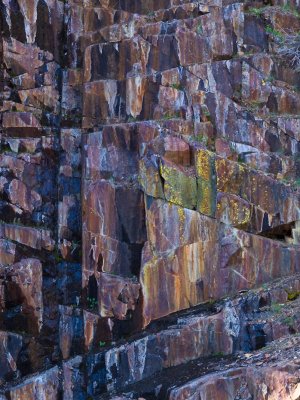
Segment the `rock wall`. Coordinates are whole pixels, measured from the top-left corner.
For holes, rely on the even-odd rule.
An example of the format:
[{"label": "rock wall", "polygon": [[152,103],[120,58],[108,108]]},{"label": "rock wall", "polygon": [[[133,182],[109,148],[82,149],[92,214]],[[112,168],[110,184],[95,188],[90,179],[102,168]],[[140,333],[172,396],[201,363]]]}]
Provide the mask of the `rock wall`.
[{"label": "rock wall", "polygon": [[[232,303],[227,303],[210,316],[200,317],[179,332],[180,339],[172,341],[165,332],[152,336],[151,329],[157,322],[167,324],[169,316],[205,303],[209,305],[218,300],[300,272],[299,222],[300,206],[300,94],[300,77],[289,61],[278,54],[284,33],[300,31],[299,0],[245,1],[223,0],[190,1],[186,0],[0,0],[0,122],[0,330],[0,383],[3,395],[10,399],[58,399],[64,389],[64,400],[91,398],[149,377],[154,372],[220,351],[229,354],[247,347],[232,344],[248,337],[243,330],[227,330],[228,312],[235,321]],[[193,339],[196,348],[186,349],[184,345],[194,330],[223,331],[224,339],[209,335],[199,347],[199,335]],[[184,387],[169,393],[171,399],[184,398]],[[194,395],[202,390],[204,378],[200,377]],[[243,379],[253,372],[244,369],[238,372]],[[136,334],[142,335],[138,342],[132,341]],[[212,350],[204,351],[207,342]]]}]

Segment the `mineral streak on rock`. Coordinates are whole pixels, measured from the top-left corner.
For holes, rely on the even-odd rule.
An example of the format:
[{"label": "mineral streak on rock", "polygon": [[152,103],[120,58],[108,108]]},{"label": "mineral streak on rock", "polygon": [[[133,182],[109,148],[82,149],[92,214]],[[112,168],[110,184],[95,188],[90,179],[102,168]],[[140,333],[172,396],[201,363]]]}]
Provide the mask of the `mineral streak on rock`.
[{"label": "mineral streak on rock", "polygon": [[[282,399],[299,397],[298,339],[290,359],[288,354],[289,337],[299,333],[300,213],[300,112],[299,75],[296,60],[280,56],[287,34],[297,36],[300,29],[300,0],[245,1],[217,0],[0,0],[0,399],[84,400],[92,398],[223,399]],[[259,350],[277,340],[270,357],[263,353],[257,366],[250,356],[236,354]],[[215,357],[221,353],[231,357],[232,364]]]}]

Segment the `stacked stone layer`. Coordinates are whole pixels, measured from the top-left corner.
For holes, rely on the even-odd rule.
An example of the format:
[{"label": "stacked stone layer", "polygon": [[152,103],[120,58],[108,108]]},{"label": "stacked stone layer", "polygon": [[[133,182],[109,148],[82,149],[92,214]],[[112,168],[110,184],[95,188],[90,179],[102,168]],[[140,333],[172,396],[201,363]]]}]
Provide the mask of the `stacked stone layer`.
[{"label": "stacked stone layer", "polygon": [[[1,148],[0,155],[0,347],[0,383],[7,398],[56,399],[64,391],[64,399],[92,398],[147,378],[157,371],[219,352],[230,354],[246,348],[239,344],[244,334],[227,327],[241,316],[230,302],[212,314],[185,319],[185,310],[206,302],[212,302],[300,272],[299,222],[300,136],[300,78],[287,59],[280,58],[278,32],[298,32],[300,28],[298,0],[263,2],[224,0],[189,1],[185,0],[132,1],[98,0],[1,0],[0,5],[0,93]],[[147,334],[136,341],[130,337],[151,327],[156,320],[168,321],[168,315],[179,312],[183,315],[176,333],[170,328]],[[202,376],[192,394],[206,396]],[[171,399],[184,398],[185,388],[169,394]],[[276,339],[275,330],[268,325],[268,341]],[[236,373],[242,379],[251,380],[246,369]],[[209,385],[219,386],[217,375]],[[291,334],[279,324],[282,335]],[[293,331],[298,332],[297,317]],[[300,288],[292,288],[297,297]],[[191,347],[185,345],[192,336]],[[119,343],[125,337],[129,344]]]}]

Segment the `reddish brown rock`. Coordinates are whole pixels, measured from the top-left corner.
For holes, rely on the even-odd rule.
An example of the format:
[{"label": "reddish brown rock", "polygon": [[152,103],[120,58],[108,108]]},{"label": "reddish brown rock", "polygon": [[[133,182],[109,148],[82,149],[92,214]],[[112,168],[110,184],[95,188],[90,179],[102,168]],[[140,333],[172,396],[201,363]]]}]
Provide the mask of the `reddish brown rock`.
[{"label": "reddish brown rock", "polygon": [[13,264],[16,258],[16,245],[13,243],[9,241],[4,239],[0,239],[0,255],[1,263],[2,265],[9,264],[7,265]]},{"label": "reddish brown rock", "polygon": [[94,349],[98,350],[100,345],[103,345],[112,340],[112,331],[114,323],[112,319],[108,318],[103,318],[94,312],[89,312],[91,311],[83,310],[84,326],[85,350],[88,351]]},{"label": "reddish brown rock", "polygon": [[107,179],[111,177],[118,181],[131,180],[132,182],[138,173],[137,168],[138,138],[135,125],[115,125],[117,126],[105,127],[102,132],[96,132],[89,135],[85,138],[85,175],[87,179]]},{"label": "reddish brown rock", "polygon": [[[39,260],[35,259],[24,259],[17,263],[4,268],[2,266],[2,272],[5,277],[3,281],[5,289],[4,296],[5,308],[8,312],[2,319],[2,323],[10,325],[18,330],[24,330],[35,334],[41,330],[43,325],[43,302],[42,287],[43,283],[42,278],[42,266]],[[20,304],[21,307],[13,321],[9,321],[11,317],[9,311]]]},{"label": "reddish brown rock", "polygon": [[190,165],[191,161],[190,147],[189,146],[186,142],[179,138],[170,136],[165,137],[165,153],[164,155],[165,159],[166,159],[179,165],[188,166]]},{"label": "reddish brown rock", "polygon": [[0,234],[4,237],[13,241],[23,244],[32,248],[41,250],[42,249],[48,250],[50,251],[54,249],[54,241],[51,237],[51,232],[46,230],[39,229],[22,226],[4,224],[6,225],[1,226],[0,230]]},{"label": "reddish brown rock", "polygon": [[93,126],[94,123],[103,123],[116,120],[118,115],[118,111],[115,107],[117,96],[119,96],[119,93],[117,81],[113,80],[103,80],[89,83],[85,83],[84,87],[83,110],[83,118],[84,116],[83,128],[87,128]]},{"label": "reddish brown rock", "polygon": [[59,103],[59,94],[57,90],[52,86],[44,86],[46,87],[32,89],[20,90],[18,93],[23,104],[30,107],[34,107],[38,108],[42,107],[42,106],[52,110],[53,113],[58,113]]},{"label": "reddish brown rock", "polygon": [[199,396],[204,397],[213,396],[214,399],[231,399],[238,395],[241,391],[248,396],[255,396],[256,399],[264,399],[266,395],[271,399],[284,399],[287,395],[296,398],[299,392],[299,386],[295,379],[299,374],[299,370],[296,364],[286,364],[283,362],[276,366],[239,368],[229,370],[225,372],[214,373],[195,380],[179,388],[174,389],[171,391],[169,399],[175,400],[183,399],[187,396]]},{"label": "reddish brown rock", "polygon": [[59,384],[59,370],[57,366],[53,368],[40,374],[38,374],[27,379],[22,383],[8,390],[8,394],[12,400],[23,399],[29,398],[34,400],[43,399],[47,400],[54,399],[58,398]]},{"label": "reddish brown rock", "polygon": [[136,36],[130,40],[124,40],[117,44],[111,43],[89,46],[85,51],[85,71],[84,78],[85,82],[93,80],[107,79],[124,80],[129,75],[135,72],[143,74],[145,73],[149,54],[150,46],[149,42],[138,36]]},{"label": "reddish brown rock", "polygon": [[83,278],[83,286],[87,293],[87,299],[88,307],[99,313],[102,317],[109,318],[115,317],[121,320],[128,318],[130,319],[135,308],[140,294],[140,285],[135,278],[126,278],[105,273],[100,273],[98,272],[93,274],[87,271],[84,271]]},{"label": "reddish brown rock", "polygon": [[64,400],[75,400],[79,395],[85,396],[86,391],[85,387],[84,378],[83,374],[79,371],[82,366],[82,360],[83,362],[81,355],[74,358],[64,362],[63,365],[63,396]]},{"label": "reddish brown rock", "polygon": [[196,33],[182,30],[177,32],[178,52],[179,57],[181,65],[188,66],[192,64],[198,63],[200,64],[204,62],[211,57],[209,46],[207,42],[204,37]]},{"label": "reddish brown rock", "polygon": [[59,309],[60,313],[59,330],[59,343],[62,356],[64,360],[68,359],[72,355],[83,347],[83,320],[81,311],[71,306],[62,306],[60,305]]},{"label": "reddish brown rock", "polygon": [[17,135],[32,137],[40,136],[41,132],[41,126],[39,122],[33,114],[26,112],[8,112],[3,114],[3,126],[8,136],[16,137]]},{"label": "reddish brown rock", "polygon": [[25,211],[32,213],[34,209],[39,207],[42,204],[41,197],[37,192],[29,190],[21,181],[15,179],[11,181],[7,191],[8,191],[9,200],[13,204],[17,205]]},{"label": "reddish brown rock", "polygon": [[[2,1],[1,5],[0,82],[1,99],[0,210],[0,320],[3,348],[1,361],[6,381],[0,395],[12,398],[71,399],[112,397],[120,389],[133,398],[179,396],[223,398],[238,397],[276,398],[278,393],[298,395],[290,377],[296,369],[292,360],[276,370],[279,377],[275,382],[269,364],[256,370],[251,356],[236,358],[235,350],[251,352],[282,336],[300,332],[298,312],[299,283],[284,280],[262,292],[249,290],[299,272],[299,138],[299,78],[294,64],[279,54],[286,33],[299,31],[298,0],[275,0],[270,4],[237,2],[233,0],[211,0],[201,3],[184,0],[131,1],[97,0]],[[235,365],[212,356],[219,352],[232,355]],[[225,296],[233,296],[223,307],[217,301]],[[279,352],[273,348],[271,357],[281,358]],[[30,377],[42,367],[47,371]],[[141,381],[139,389],[129,388]]]},{"label": "reddish brown rock", "polygon": [[20,75],[24,73],[33,73],[35,69],[36,69],[43,65],[43,61],[38,58],[39,49],[35,47],[28,46],[12,38],[10,41],[4,41],[3,51],[4,57],[4,61],[7,68],[11,70],[14,75]]},{"label": "reddish brown rock", "polygon": [[134,118],[138,117],[142,113],[143,102],[146,89],[146,78],[139,76],[129,77],[126,81],[126,113]]},{"label": "reddish brown rock", "polygon": [[[196,212],[188,210],[156,200],[152,203],[147,212],[149,243],[144,249],[143,256],[141,278],[144,301],[144,318],[146,324],[151,320],[202,302],[206,300],[219,298],[234,292],[261,284],[270,280],[299,270],[299,265],[297,260],[298,248],[289,248],[279,242],[266,239],[218,224],[215,220],[202,216]],[[172,221],[172,225],[163,223],[167,220]],[[256,257],[251,254],[254,248]],[[150,222],[155,220],[155,225]]]}]

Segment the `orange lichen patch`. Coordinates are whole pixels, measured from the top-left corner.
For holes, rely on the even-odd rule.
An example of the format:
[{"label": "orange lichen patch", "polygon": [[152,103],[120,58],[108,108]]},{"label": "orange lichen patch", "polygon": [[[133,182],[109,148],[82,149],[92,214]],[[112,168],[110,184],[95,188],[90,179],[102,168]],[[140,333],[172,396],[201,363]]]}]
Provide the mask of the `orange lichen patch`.
[{"label": "orange lichen patch", "polygon": [[198,150],[196,154],[196,170],[197,176],[202,178],[203,179],[208,181],[211,180],[212,176],[214,160],[214,155],[213,153],[206,150]]},{"label": "orange lichen patch", "polygon": [[212,216],[214,216],[216,207],[216,190],[214,182],[199,179],[197,180],[198,188],[198,197],[197,210],[201,213],[205,215]]},{"label": "orange lichen patch", "polygon": [[171,163],[167,162],[163,160],[160,165],[160,173],[164,181],[164,192],[166,199],[172,203],[188,208],[192,209],[196,206],[197,188],[196,181],[196,177],[192,175],[185,171],[178,168]]},{"label": "orange lichen patch", "polygon": [[243,166],[235,162],[230,161],[226,159],[216,158],[216,165],[217,187],[218,191],[230,193],[234,194],[238,194],[246,180],[247,176],[247,169]]},{"label": "orange lichen patch", "polygon": [[146,194],[156,198],[164,198],[163,188],[161,178],[157,166],[150,160],[145,158],[139,161],[139,175],[138,180]]},{"label": "orange lichen patch", "polygon": [[218,193],[217,202],[217,207],[216,218],[222,222],[231,225],[241,228],[247,228],[250,222],[252,214],[252,207],[249,203],[242,199],[236,196],[222,193]]},{"label": "orange lichen patch", "polygon": [[216,186],[215,163],[215,159],[214,154],[210,152],[205,150],[198,150],[196,156],[196,173],[198,177],[197,182],[198,189],[197,204],[197,209],[202,213],[210,216],[214,216],[216,204]]},{"label": "orange lichen patch", "polygon": [[183,240],[184,232],[185,216],[184,209],[182,208],[178,208],[177,213],[178,211],[179,228],[179,232],[180,238],[182,238]]}]

